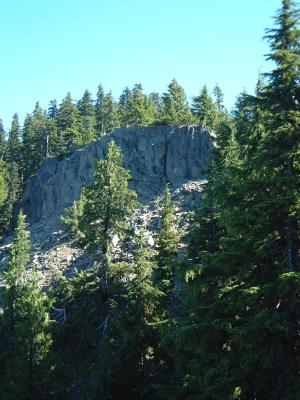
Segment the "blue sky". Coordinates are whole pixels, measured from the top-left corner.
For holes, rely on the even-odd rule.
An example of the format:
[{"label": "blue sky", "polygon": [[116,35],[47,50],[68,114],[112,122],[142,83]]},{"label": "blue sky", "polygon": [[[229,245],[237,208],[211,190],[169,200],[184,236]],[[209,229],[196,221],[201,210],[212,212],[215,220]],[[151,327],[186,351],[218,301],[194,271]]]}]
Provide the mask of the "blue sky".
[{"label": "blue sky", "polygon": [[272,17],[281,4],[280,0],[84,0],[1,0],[0,4],[1,16],[0,32],[1,38],[0,87],[0,115],[7,129],[13,113],[18,112],[21,123],[27,111],[31,113],[37,100],[45,108],[54,97],[60,102],[69,90],[74,99],[79,99],[86,88],[95,94],[98,84],[102,83],[106,91],[111,89],[115,97],[119,96],[123,88],[141,82],[146,92],[156,91],[163,92],[174,76],[183,87],[189,97],[196,95],[205,83],[211,90],[217,81],[225,93],[226,106],[231,107],[236,96],[245,88],[249,91],[253,91],[259,73],[268,69],[263,57],[269,47],[262,39],[264,29],[273,25]]}]

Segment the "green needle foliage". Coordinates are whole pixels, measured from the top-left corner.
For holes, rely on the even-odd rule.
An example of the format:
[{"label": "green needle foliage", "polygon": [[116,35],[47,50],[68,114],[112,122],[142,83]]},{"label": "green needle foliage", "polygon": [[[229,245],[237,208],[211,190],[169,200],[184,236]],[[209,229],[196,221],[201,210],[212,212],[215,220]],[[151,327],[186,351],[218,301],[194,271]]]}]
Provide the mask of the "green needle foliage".
[{"label": "green needle foliage", "polygon": [[179,238],[178,225],[175,206],[172,199],[172,195],[170,187],[167,185],[164,191],[161,203],[160,212],[160,226],[157,237],[157,250],[158,252],[157,257],[158,269],[156,273],[156,278],[158,286],[168,295],[174,284],[174,279],[176,259],[179,243]]},{"label": "green needle foliage", "polygon": [[183,88],[179,85],[174,78],[168,86],[168,91],[163,95],[164,111],[163,120],[162,122],[166,124],[182,125],[192,123],[192,117],[190,109],[188,106],[186,96]]},{"label": "green needle foliage", "polygon": [[46,295],[41,291],[40,282],[34,272],[30,278],[25,272],[30,259],[30,241],[24,214],[20,211],[12,245],[10,250],[8,267],[4,274],[5,285],[4,296],[4,308],[1,323],[1,328],[3,340],[2,362],[5,367],[1,390],[1,399],[46,399],[49,380],[46,373],[47,369],[46,360],[52,342],[49,329],[51,321],[49,316],[50,302]]},{"label": "green needle foliage", "polygon": [[158,333],[163,314],[160,302],[163,293],[155,287],[152,277],[156,267],[152,250],[149,246],[143,232],[141,232],[136,243],[137,248],[131,261],[112,264],[109,275],[111,283],[111,296],[109,302],[109,316],[105,333],[103,323],[102,328],[103,337],[100,344],[101,348],[102,362],[104,355],[105,365],[100,372],[100,379],[98,391],[102,394],[103,398],[117,398],[121,392],[124,399],[147,398],[152,399],[156,398],[153,384],[158,378],[162,370],[159,355],[157,348]]},{"label": "green needle foliage", "polygon": [[107,275],[112,256],[112,240],[115,235],[122,240],[127,234],[130,227],[130,220],[137,206],[136,193],[128,188],[128,183],[131,177],[129,171],[122,167],[122,157],[121,152],[117,145],[112,141],[108,146],[106,158],[96,162],[94,180],[91,186],[85,188],[82,193],[79,202],[76,202],[68,211],[68,216],[62,219],[69,226],[79,240],[82,246],[89,252],[94,255],[95,259],[102,271],[102,282],[104,291],[107,292]]},{"label": "green needle foliage", "polygon": [[[275,61],[275,69],[267,75],[265,83],[259,87],[256,98],[243,97],[244,103],[236,118],[238,122],[238,135],[233,131],[225,149],[218,149],[217,176],[213,175],[204,203],[210,200],[211,219],[205,210],[200,215],[190,248],[192,265],[186,270],[186,320],[178,330],[177,342],[179,350],[183,395],[191,399],[274,399],[295,399],[299,397],[299,326],[299,212],[299,104],[297,96],[299,92],[299,14],[292,2],[283,0],[283,5],[276,18],[277,27],[269,31],[268,37],[271,42],[271,52],[269,58]],[[215,223],[210,227],[206,222]]]}]

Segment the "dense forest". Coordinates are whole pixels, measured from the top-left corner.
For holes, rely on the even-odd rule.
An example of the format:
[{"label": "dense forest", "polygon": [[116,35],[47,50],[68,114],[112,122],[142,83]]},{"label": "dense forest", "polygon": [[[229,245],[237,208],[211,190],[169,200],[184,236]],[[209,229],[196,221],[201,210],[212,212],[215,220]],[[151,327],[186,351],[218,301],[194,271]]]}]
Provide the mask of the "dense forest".
[{"label": "dense forest", "polygon": [[[78,102],[74,102],[69,93],[58,106],[54,99],[46,112],[37,103],[33,113],[27,115],[21,129],[16,113],[7,136],[0,124],[0,236],[2,240],[13,231],[7,266],[2,275],[2,312],[0,316],[0,398],[6,400],[82,399],[265,400],[300,400],[300,228],[300,44],[299,11],[292,0],[282,0],[282,7],[276,14],[274,27],[265,34],[271,48],[266,58],[272,62],[273,69],[259,77],[255,94],[240,93],[231,113],[224,108],[222,91],[217,84],[211,94],[205,85],[190,105],[182,87],[173,79],[166,93],[145,95],[140,84],[125,89],[117,101],[99,85],[96,101],[87,90]],[[129,188],[130,172],[124,168],[120,148],[111,140],[105,158],[96,162],[93,184],[83,189],[79,198],[62,218],[66,228],[82,250],[93,257],[95,268],[67,277],[59,273],[54,285],[46,287],[36,270],[27,270],[30,260],[30,234],[24,213],[15,216],[16,205],[28,180],[48,157],[66,157],[72,150],[82,147],[122,126],[159,124],[184,125],[198,124],[209,132],[213,143],[213,152],[202,201],[191,213],[190,221],[185,221],[185,233],[181,234],[171,187],[167,184],[160,203],[155,245],[151,246],[145,232],[133,226],[134,216],[139,207],[137,194]],[[117,236],[119,252],[112,251]]]}]

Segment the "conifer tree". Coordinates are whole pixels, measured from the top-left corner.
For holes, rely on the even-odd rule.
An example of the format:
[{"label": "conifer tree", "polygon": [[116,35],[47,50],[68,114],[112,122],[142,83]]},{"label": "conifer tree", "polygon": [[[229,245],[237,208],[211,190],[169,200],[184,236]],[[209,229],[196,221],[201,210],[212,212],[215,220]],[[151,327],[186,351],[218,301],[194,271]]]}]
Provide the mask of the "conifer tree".
[{"label": "conifer tree", "polygon": [[130,96],[126,105],[127,107],[127,111],[125,115],[123,115],[123,122],[127,125],[148,125],[154,122],[155,110],[149,98],[143,93],[142,84],[135,84],[131,92],[131,96]]},{"label": "conifer tree", "polygon": [[161,123],[161,121],[163,117],[163,111],[164,105],[163,100],[159,93],[155,92],[151,93],[150,92],[149,99],[154,109],[154,117],[155,123]]},{"label": "conifer tree", "polygon": [[54,99],[55,100],[51,100],[49,105],[47,115],[49,119],[55,119],[57,117],[58,111],[57,101]]},{"label": "conifer tree", "polygon": [[193,114],[197,117],[198,123],[205,128],[212,130],[215,128],[216,122],[216,114],[217,110],[216,105],[213,100],[209,94],[206,86],[204,86],[201,92],[198,96],[193,99],[192,110]]},{"label": "conifer tree", "polygon": [[21,159],[22,144],[21,141],[21,133],[18,116],[17,114],[14,114],[9,132],[7,144],[7,159],[11,164],[11,162],[20,163]]},{"label": "conifer tree", "polygon": [[127,125],[128,123],[128,115],[130,115],[130,102],[132,95],[131,91],[127,86],[123,91],[119,99],[118,106],[118,110],[119,118],[121,126]]},{"label": "conifer tree", "polygon": [[178,125],[187,124],[192,122],[192,118],[190,110],[188,106],[186,96],[183,88],[179,85],[174,78],[169,85],[167,93],[163,94],[164,109],[164,113],[163,122],[167,124],[171,124]]},{"label": "conifer tree", "polygon": [[5,339],[8,343],[4,360],[6,367],[5,381],[2,389],[4,398],[25,399],[44,398],[47,392],[43,386],[46,376],[43,364],[51,344],[51,338],[49,332],[50,319],[49,310],[50,305],[46,295],[41,292],[39,281],[35,274],[30,278],[26,276],[26,268],[29,261],[30,241],[24,214],[20,212],[13,242],[11,247],[8,267],[4,275],[6,286],[4,297],[4,326],[6,326]]},{"label": "conifer tree", "polygon": [[217,84],[216,84],[213,90],[213,92],[215,100],[216,108],[217,106],[217,111],[220,113],[224,112],[224,95],[219,85]]},{"label": "conifer tree", "polygon": [[107,277],[112,257],[112,239],[116,234],[121,240],[128,230],[131,217],[137,205],[136,198],[136,193],[128,189],[128,182],[130,179],[130,173],[122,167],[122,157],[121,152],[117,145],[112,141],[108,146],[106,159],[97,161],[92,185],[83,190],[80,200],[73,205],[69,210],[68,215],[62,220],[70,225],[81,244],[89,252],[93,254],[100,270],[104,294],[107,294],[108,288]]},{"label": "conifer tree", "polygon": [[98,87],[97,96],[95,106],[96,129],[97,137],[101,137],[102,136],[103,128],[103,107],[104,91],[102,86],[101,83]]},{"label": "conifer tree", "polygon": [[7,203],[8,197],[8,170],[7,165],[4,161],[0,159],[0,241],[2,238],[7,228],[8,224],[7,217],[8,217],[7,213],[8,201]]},{"label": "conifer tree", "polygon": [[5,131],[4,129],[2,120],[0,118],[0,160],[3,160],[5,156],[6,152],[7,145],[6,140],[6,136]]},{"label": "conifer tree", "polygon": [[82,98],[78,103],[78,108],[82,119],[83,131],[83,139],[82,137],[83,144],[87,144],[91,142],[95,137],[95,130],[96,122],[95,109],[90,92],[86,89]]},{"label": "conifer tree", "polygon": [[32,115],[27,115],[24,122],[23,135],[23,164],[24,162],[23,171],[24,181],[26,182],[30,176],[35,173],[42,162],[46,158],[47,134],[47,127],[48,121],[45,113],[40,106],[37,102]]},{"label": "conifer tree", "polygon": [[177,254],[179,242],[179,236],[175,211],[175,206],[173,203],[171,191],[169,186],[166,186],[161,202],[161,206],[159,214],[160,218],[160,227],[158,231],[158,239],[157,248],[158,252],[157,257],[158,269],[156,275],[156,280],[159,286],[168,295],[173,286],[174,282],[173,282],[175,270],[175,259]]},{"label": "conifer tree", "polygon": [[57,117],[57,126],[59,133],[61,144],[61,153],[65,153],[69,151],[73,146],[80,146],[84,144],[83,131],[82,119],[79,112],[78,108],[73,103],[70,93],[65,97],[59,107]]},{"label": "conifer tree", "polygon": [[[185,395],[206,399],[296,399],[299,395],[299,339],[297,334],[299,317],[299,225],[298,213],[299,186],[296,182],[300,164],[296,138],[299,131],[299,106],[297,98],[299,87],[299,14],[292,1],[283,0],[283,5],[276,18],[277,27],[268,32],[271,45],[270,58],[275,61],[275,69],[266,75],[268,80],[256,101],[256,108],[260,110],[252,126],[255,131],[245,142],[252,153],[245,152],[233,135],[224,153],[221,172],[213,187],[213,192],[218,225],[221,229],[216,247],[210,248],[204,242],[203,250],[198,256],[199,261],[189,273],[190,280],[188,322],[180,333],[186,351],[182,358],[183,374],[183,384],[186,389]],[[197,337],[197,345],[185,342],[188,336]]]},{"label": "conifer tree", "polygon": [[156,268],[153,251],[148,244],[145,234],[142,230],[136,238],[136,248],[132,261],[119,262],[112,264],[109,275],[111,283],[110,318],[106,333],[101,340],[101,347],[106,356],[104,365],[100,375],[99,390],[105,398],[118,398],[119,393],[123,393],[124,399],[139,398],[152,398],[151,394],[154,390],[155,376],[161,372],[160,361],[157,352],[158,329],[164,316],[160,303],[163,293],[153,284],[153,273]]},{"label": "conifer tree", "polygon": [[109,92],[103,97],[102,116],[101,125],[102,129],[101,133],[103,136],[103,134],[111,132],[114,128],[118,126],[118,108],[116,103],[113,97],[111,92]]}]

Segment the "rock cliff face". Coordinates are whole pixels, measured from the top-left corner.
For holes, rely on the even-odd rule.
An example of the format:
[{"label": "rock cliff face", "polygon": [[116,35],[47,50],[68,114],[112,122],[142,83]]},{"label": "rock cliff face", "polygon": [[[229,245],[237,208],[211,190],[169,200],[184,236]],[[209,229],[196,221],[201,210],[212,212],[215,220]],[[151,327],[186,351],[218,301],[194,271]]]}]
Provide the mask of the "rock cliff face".
[{"label": "rock cliff face", "polygon": [[[144,128],[138,127],[122,128],[115,130],[112,134],[94,142],[83,149],[74,151],[65,160],[49,159],[41,167],[36,176],[32,177],[28,183],[19,206],[24,210],[30,223],[32,252],[31,265],[35,265],[49,281],[59,272],[70,272],[91,267],[93,262],[90,257],[82,253],[71,239],[59,219],[65,208],[71,205],[78,197],[82,187],[92,182],[95,160],[103,158],[109,141],[113,140],[121,147],[124,160],[124,166],[130,170],[132,176],[131,187],[137,191],[141,208],[136,218],[136,223],[145,227],[151,233],[157,222],[157,200],[161,195],[166,183],[170,183],[180,212],[201,198],[201,192],[211,152],[211,143],[209,134],[198,127],[186,127],[156,126]],[[9,237],[5,245],[0,248],[0,267],[6,264],[9,241]]]},{"label": "rock cliff face", "polygon": [[130,170],[132,175],[131,187],[137,191],[140,202],[145,203],[152,201],[160,192],[168,181],[175,190],[180,190],[184,193],[187,201],[191,201],[196,198],[198,190],[196,182],[202,179],[207,168],[211,146],[209,135],[199,127],[187,127],[173,128],[169,126],[156,126],[146,128],[136,127],[116,129],[112,134],[94,142],[82,150],[73,151],[65,160],[50,159],[44,163],[36,175],[28,183],[20,205],[24,210],[31,225],[43,219],[57,216],[77,198],[83,186],[88,184],[92,181],[95,160],[103,158],[109,141],[114,140],[122,149],[124,160],[124,166]]}]

